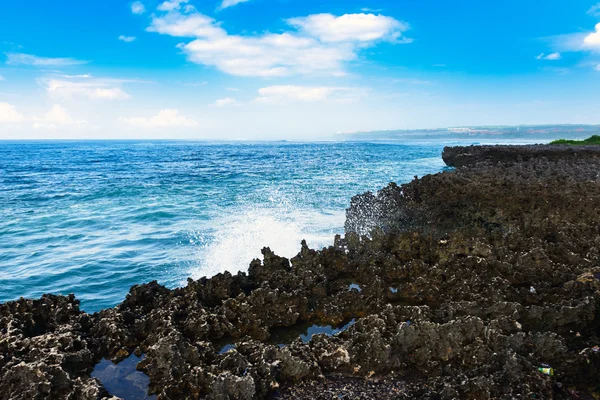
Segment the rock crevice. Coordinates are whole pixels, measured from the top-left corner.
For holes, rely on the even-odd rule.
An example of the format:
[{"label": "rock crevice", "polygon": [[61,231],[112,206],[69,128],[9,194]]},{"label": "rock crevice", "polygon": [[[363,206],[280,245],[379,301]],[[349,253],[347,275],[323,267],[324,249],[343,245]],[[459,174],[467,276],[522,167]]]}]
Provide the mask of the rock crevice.
[{"label": "rock crevice", "polygon": [[[600,393],[600,157],[548,156],[547,146],[513,147],[507,150],[511,157],[479,157],[477,162],[457,161],[464,150],[444,151],[446,161],[461,168],[421,178],[400,186],[392,184],[377,193],[353,197],[347,220],[345,237],[337,237],[333,246],[316,251],[303,244],[300,253],[289,261],[263,248],[264,261],[253,260],[247,273],[223,273],[209,279],[189,280],[185,287],[170,290],[154,282],[132,287],[126,299],[116,307],[90,315],[80,311],[76,298],[47,295],[38,300],[22,299],[0,305],[0,399],[99,399],[111,397],[98,381],[89,377],[93,366],[103,358],[119,361],[133,353],[146,355],[137,367],[150,378],[149,391],[160,399],[196,399],[331,398],[335,396],[370,399],[401,398],[443,399],[458,398],[589,398]],[[353,319],[354,323],[335,335],[317,334],[307,343],[298,337],[290,343],[275,343],[271,337],[278,330],[311,324],[341,326]],[[526,157],[511,156],[524,150]],[[225,343],[235,345],[222,352]],[[552,367],[554,375],[542,372]],[[347,290],[353,284],[361,289]]]}]

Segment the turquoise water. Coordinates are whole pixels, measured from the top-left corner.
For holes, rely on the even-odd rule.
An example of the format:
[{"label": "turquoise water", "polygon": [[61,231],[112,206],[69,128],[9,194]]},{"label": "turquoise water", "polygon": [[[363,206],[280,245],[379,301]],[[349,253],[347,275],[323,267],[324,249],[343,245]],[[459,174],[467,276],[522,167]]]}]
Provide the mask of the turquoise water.
[{"label": "turquoise water", "polygon": [[296,254],[303,238],[313,247],[331,245],[335,234],[343,233],[344,213],[352,195],[369,190],[377,190],[391,181],[407,182],[417,175],[439,172],[445,167],[440,157],[443,144],[402,145],[397,144],[346,143],[227,143],[142,141],[138,142],[0,142],[0,302],[24,297],[39,297],[42,293],[76,294],[87,312],[118,305],[132,285],[155,279],[171,288],[184,284],[187,277],[199,278],[228,270],[234,273],[246,269],[250,261],[261,256],[260,249],[268,245],[278,254],[289,257]]}]

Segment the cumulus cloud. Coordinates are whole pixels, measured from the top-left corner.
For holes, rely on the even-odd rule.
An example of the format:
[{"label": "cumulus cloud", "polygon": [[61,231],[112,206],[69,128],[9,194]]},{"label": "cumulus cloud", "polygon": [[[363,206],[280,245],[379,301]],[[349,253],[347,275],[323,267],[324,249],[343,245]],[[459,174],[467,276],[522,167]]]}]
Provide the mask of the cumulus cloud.
[{"label": "cumulus cloud", "polygon": [[56,129],[63,126],[68,126],[79,127],[84,126],[88,123],[83,120],[77,120],[71,117],[67,110],[59,104],[54,104],[48,112],[42,117],[35,117],[33,127],[36,129]]},{"label": "cumulus cloud", "polygon": [[157,10],[162,11],[172,11],[180,8],[182,3],[183,4],[188,3],[188,0],[173,0],[169,1],[166,1],[160,4],[157,8]]},{"label": "cumulus cloud", "polygon": [[231,36],[213,37],[208,40],[200,38],[180,47],[188,56],[189,60],[196,63],[213,66],[228,74],[242,76],[251,76],[272,77],[321,72],[331,74],[343,74],[343,62],[354,60],[357,55],[348,47],[335,48],[322,45],[312,39],[293,36],[287,33],[281,34],[269,34],[256,38],[247,38],[239,36]]},{"label": "cumulus cloud", "polygon": [[181,8],[181,1],[171,1],[168,7],[158,6],[167,11],[153,16],[148,31],[178,37],[195,38],[191,42],[183,43],[178,46],[187,56],[190,61],[199,64],[213,66],[226,73],[239,76],[257,76],[266,77],[316,73],[335,75],[343,75],[345,63],[357,59],[359,50],[378,41],[409,42],[402,35],[410,26],[390,17],[370,14],[349,14],[337,17],[327,13],[300,18],[293,18],[287,21],[295,30],[276,34],[266,33],[253,36],[231,35],[213,19],[187,7]]},{"label": "cumulus cloud", "polygon": [[143,14],[146,10],[144,4],[139,1],[135,1],[135,2],[131,4],[131,10],[133,14],[137,14],[138,15]]},{"label": "cumulus cloud", "polygon": [[600,3],[598,3],[594,5],[587,11],[587,14],[597,17],[600,17]]},{"label": "cumulus cloud", "polygon": [[41,57],[29,54],[19,53],[7,53],[7,64],[18,65],[27,65],[45,67],[60,67],[80,65],[88,63],[89,61],[78,60],[71,58],[55,58]]},{"label": "cumulus cloud", "polygon": [[556,52],[554,53],[553,53],[546,55],[543,53],[542,53],[536,57],[539,60],[548,60],[553,61],[562,59],[561,58],[561,53],[557,52]]},{"label": "cumulus cloud", "polygon": [[159,111],[156,115],[149,118],[137,117],[125,118],[124,121],[129,124],[136,127],[149,128],[183,127],[193,127],[198,125],[197,122],[180,114],[178,110],[174,109],[166,109]]},{"label": "cumulus cloud", "polygon": [[217,26],[215,20],[202,14],[194,12],[184,14],[177,11],[170,12],[160,17],[153,16],[151,24],[146,30],[149,31],[176,37],[194,37],[209,38],[227,36],[226,32],[221,28]]},{"label": "cumulus cloud", "polygon": [[212,105],[219,107],[232,106],[240,105],[240,103],[235,99],[227,97],[228,98],[224,98],[216,100]]},{"label": "cumulus cloud", "polygon": [[53,96],[64,98],[85,98],[93,100],[122,100],[129,99],[130,95],[128,94],[119,87],[114,85],[111,80],[104,81],[100,79],[83,78],[83,80],[49,79],[40,81],[46,86],[47,92]]},{"label": "cumulus cloud", "polygon": [[88,96],[92,99],[96,99],[117,100],[127,99],[131,97],[120,88],[96,88],[89,91]]},{"label": "cumulus cloud", "polygon": [[307,17],[288,19],[288,23],[310,36],[318,38],[321,42],[347,42],[351,41],[364,42],[371,42],[379,40],[396,41],[401,37],[403,32],[409,30],[409,25],[387,16],[361,13],[362,14],[348,14],[337,17],[331,14],[321,14],[311,15]]},{"label": "cumulus cloud", "polygon": [[583,47],[587,49],[596,50],[600,50],[600,23],[598,23],[595,27],[595,31],[591,33],[586,36],[585,37],[583,41]]},{"label": "cumulus cloud", "polygon": [[556,50],[561,51],[574,51],[578,52],[583,51],[589,51],[600,52],[600,23],[595,25],[593,32],[580,32],[555,36],[550,38],[549,39]]},{"label": "cumulus cloud", "polygon": [[118,40],[123,41],[128,43],[132,42],[136,40],[136,37],[134,36],[130,36],[120,35],[118,38]]},{"label": "cumulus cloud", "polygon": [[259,97],[254,101],[265,103],[279,103],[292,101],[303,102],[315,102],[324,101],[332,98],[338,101],[349,101],[357,98],[360,91],[353,88],[338,87],[316,86],[277,85],[258,89]]},{"label": "cumulus cloud", "polygon": [[92,78],[92,75],[90,74],[80,74],[76,75],[61,75],[65,78],[72,79],[83,79]]},{"label": "cumulus cloud", "polygon": [[223,0],[219,8],[222,9],[223,9],[234,6],[238,4],[250,1],[251,0]]},{"label": "cumulus cloud", "polygon": [[0,123],[17,123],[23,121],[24,119],[23,115],[18,112],[14,106],[8,103],[4,102],[0,102]]}]

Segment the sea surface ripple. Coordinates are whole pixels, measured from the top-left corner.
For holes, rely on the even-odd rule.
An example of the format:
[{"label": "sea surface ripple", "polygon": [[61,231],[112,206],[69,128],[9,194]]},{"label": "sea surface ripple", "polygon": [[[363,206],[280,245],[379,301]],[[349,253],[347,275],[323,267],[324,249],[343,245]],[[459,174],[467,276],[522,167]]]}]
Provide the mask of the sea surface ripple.
[{"label": "sea surface ripple", "polygon": [[170,287],[183,286],[187,277],[200,278],[228,270],[233,273],[246,269],[253,258],[261,258],[261,247],[269,246],[278,254],[289,257],[297,254],[302,238],[315,248],[330,245],[335,234],[343,233],[344,213],[352,196],[368,190],[375,191],[392,181],[403,183],[417,176],[438,172],[445,168],[440,156],[443,144],[412,145],[361,143],[230,143],[145,141],[135,142],[98,141],[60,142],[0,142],[0,302],[49,293],[61,294],[76,293],[85,311],[96,311],[120,303],[132,285],[155,280]]}]

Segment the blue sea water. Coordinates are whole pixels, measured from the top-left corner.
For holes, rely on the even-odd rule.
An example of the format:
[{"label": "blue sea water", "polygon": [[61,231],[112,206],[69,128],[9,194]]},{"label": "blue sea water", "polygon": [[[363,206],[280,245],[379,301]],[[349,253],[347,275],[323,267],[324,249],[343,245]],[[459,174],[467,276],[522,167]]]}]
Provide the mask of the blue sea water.
[{"label": "blue sea water", "polygon": [[332,244],[334,235],[343,232],[344,214],[352,196],[368,190],[375,191],[392,181],[403,183],[414,177],[441,171],[444,167],[441,157],[443,144],[307,143],[267,143],[139,142],[83,141],[79,142],[0,142],[0,302],[26,297],[39,297],[42,293],[74,294],[81,300],[83,309],[91,312],[116,305],[123,300],[131,285],[156,280],[170,287],[184,285],[187,277],[200,278],[228,270],[234,273],[246,269],[253,258],[261,258],[261,247],[269,246],[278,254],[289,257],[297,253],[303,238],[314,248]]}]

